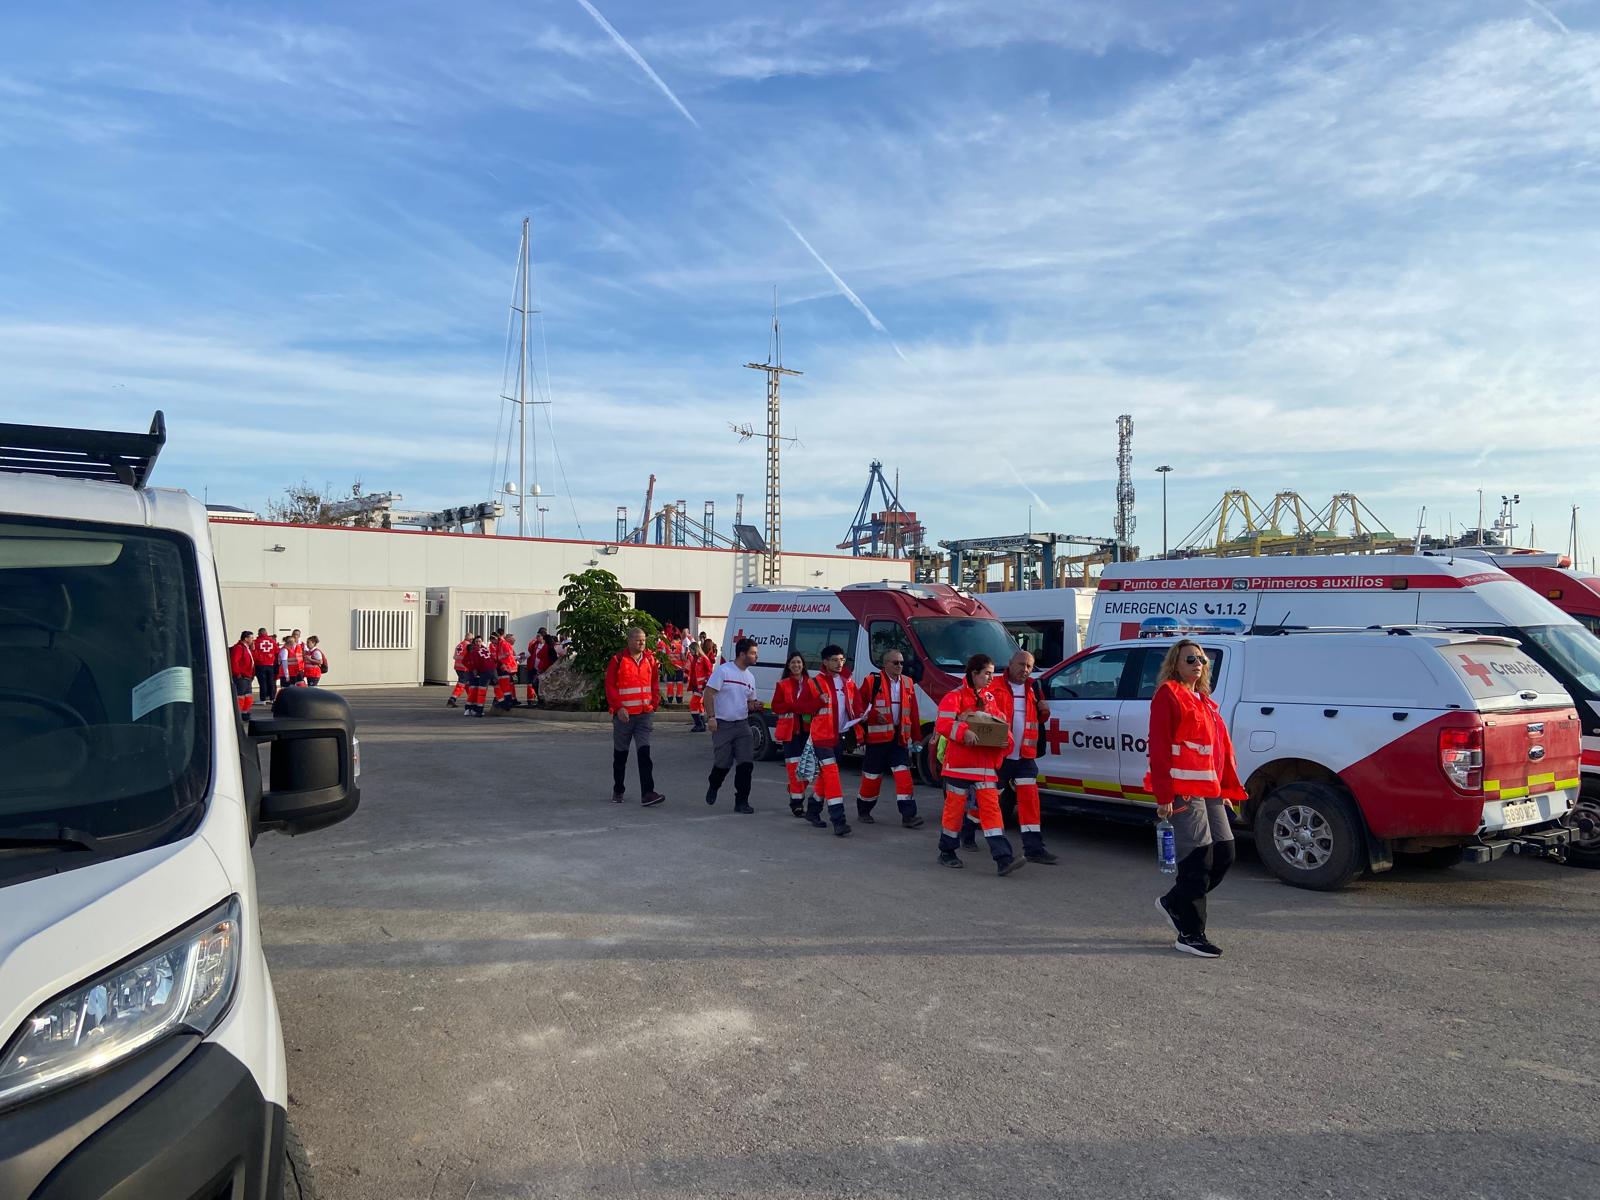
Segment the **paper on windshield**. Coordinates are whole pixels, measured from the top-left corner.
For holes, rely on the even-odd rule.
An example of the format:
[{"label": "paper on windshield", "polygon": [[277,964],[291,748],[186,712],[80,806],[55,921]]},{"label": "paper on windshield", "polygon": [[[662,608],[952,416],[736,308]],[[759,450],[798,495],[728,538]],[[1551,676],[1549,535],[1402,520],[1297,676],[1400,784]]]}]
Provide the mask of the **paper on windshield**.
[{"label": "paper on windshield", "polygon": [[175,666],[156,673],[135,686],[131,694],[132,711],[131,720],[136,721],[151,711],[172,703],[191,703],[193,698],[192,672],[189,667]]}]

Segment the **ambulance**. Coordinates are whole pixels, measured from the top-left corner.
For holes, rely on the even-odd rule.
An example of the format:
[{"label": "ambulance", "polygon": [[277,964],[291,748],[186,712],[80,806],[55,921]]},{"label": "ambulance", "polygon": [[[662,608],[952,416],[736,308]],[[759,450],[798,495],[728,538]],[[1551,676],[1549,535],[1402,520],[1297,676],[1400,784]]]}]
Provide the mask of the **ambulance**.
[{"label": "ambulance", "polygon": [[1600,576],[1574,569],[1566,555],[1548,552],[1469,547],[1449,552],[1435,551],[1427,552],[1430,557],[1451,555],[1473,557],[1490,562],[1550,601],[1595,634],[1600,635]]},{"label": "ambulance", "polygon": [[916,683],[925,736],[915,762],[925,782],[939,778],[930,736],[939,700],[962,681],[966,662],[975,653],[986,653],[1003,666],[1017,647],[1002,625],[980,600],[949,585],[885,581],[848,585],[838,590],[787,586],[747,588],[733,597],[723,642],[723,654],[731,656],[736,640],[749,636],[758,643],[757,687],[768,708],[751,719],[758,759],[778,753],[769,703],[791,648],[804,655],[808,672],[819,670],[821,649],[833,643],[845,649],[847,669],[860,682],[880,665],[884,654],[891,649],[903,652],[906,674]]},{"label": "ambulance", "polygon": [[[263,942],[250,846],[263,832],[308,833],[351,816],[359,804],[359,752],[349,706],[328,688],[284,688],[271,709],[242,720],[232,691],[227,648],[237,634],[225,624],[205,508],[183,492],[145,486],[166,432],[159,412],[148,435],[0,424],[0,872],[0,1198],[41,1200],[116,1197],[301,1200],[313,1194],[306,1158],[286,1113],[288,1063]],[[271,747],[265,782],[257,746]]]},{"label": "ambulance", "polygon": [[[1207,652],[1215,698],[1232,737],[1239,773],[1248,793],[1238,821],[1252,833],[1263,864],[1288,884],[1320,890],[1339,888],[1364,870],[1386,871],[1399,853],[1415,855],[1435,865],[1488,861],[1511,853],[1562,860],[1572,839],[1565,822],[1579,791],[1580,730],[1577,712],[1559,681],[1511,638],[1430,630],[1243,633],[1236,620],[1187,633]],[[1119,640],[1086,651],[1042,677],[1050,714],[1040,737],[1040,800],[1050,807],[1126,819],[1149,820],[1155,800],[1146,787],[1150,708],[1165,655],[1178,638],[1171,618],[1154,617],[1143,638]]]},{"label": "ambulance", "polygon": [[1093,613],[1096,589],[1088,587],[1074,587],[982,593],[982,601],[1000,620],[1015,643],[1033,654],[1037,670],[1048,669],[1077,653],[1085,644]]},{"label": "ambulance", "polygon": [[1564,687],[1578,708],[1583,734],[1583,786],[1571,818],[1575,839],[1568,859],[1578,865],[1600,866],[1600,642],[1581,623],[1491,561],[1467,554],[1452,556],[1325,556],[1149,560],[1105,566],[1100,580],[1089,636],[1092,645],[1138,635],[1145,621],[1158,617],[1183,622],[1231,620],[1254,632],[1288,628],[1424,625],[1511,637]]}]

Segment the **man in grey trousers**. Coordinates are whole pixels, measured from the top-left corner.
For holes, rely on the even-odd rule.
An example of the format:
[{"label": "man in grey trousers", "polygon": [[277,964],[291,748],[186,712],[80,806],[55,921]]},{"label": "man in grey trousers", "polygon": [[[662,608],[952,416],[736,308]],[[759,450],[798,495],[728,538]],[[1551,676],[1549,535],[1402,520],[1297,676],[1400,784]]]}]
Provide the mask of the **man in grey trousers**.
[{"label": "man in grey trousers", "polygon": [[718,791],[730,768],[734,769],[735,813],[750,813],[754,811],[748,802],[753,771],[753,737],[748,721],[749,713],[761,710],[753,674],[749,669],[758,659],[758,647],[752,639],[742,638],[736,642],[733,661],[720,664],[713,672],[703,692],[708,728],[712,735],[713,766],[708,779],[707,805],[716,804]]}]

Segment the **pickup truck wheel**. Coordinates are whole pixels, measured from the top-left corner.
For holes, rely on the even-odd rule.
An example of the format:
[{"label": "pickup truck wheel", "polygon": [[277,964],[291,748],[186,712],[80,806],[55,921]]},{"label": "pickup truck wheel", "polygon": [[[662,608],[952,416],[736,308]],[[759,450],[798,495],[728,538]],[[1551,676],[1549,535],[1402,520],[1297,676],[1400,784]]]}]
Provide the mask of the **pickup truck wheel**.
[{"label": "pickup truck wheel", "polygon": [[1582,792],[1567,820],[1573,834],[1566,861],[1570,865],[1589,868],[1600,868],[1600,793],[1590,790]]},{"label": "pickup truck wheel", "polygon": [[1261,860],[1278,878],[1292,885],[1314,890],[1334,890],[1343,887],[1363,869],[1366,861],[1361,820],[1347,796],[1334,785],[1316,781],[1288,783],[1265,796],[1254,820],[1255,839]]},{"label": "pickup truck wheel", "polygon": [[308,1156],[293,1123],[285,1121],[284,1161],[282,1165],[282,1200],[316,1200],[318,1194]]},{"label": "pickup truck wheel", "polygon": [[776,740],[762,715],[755,715],[748,718],[747,722],[751,730],[753,742],[752,754],[755,761],[766,761],[777,756]]}]

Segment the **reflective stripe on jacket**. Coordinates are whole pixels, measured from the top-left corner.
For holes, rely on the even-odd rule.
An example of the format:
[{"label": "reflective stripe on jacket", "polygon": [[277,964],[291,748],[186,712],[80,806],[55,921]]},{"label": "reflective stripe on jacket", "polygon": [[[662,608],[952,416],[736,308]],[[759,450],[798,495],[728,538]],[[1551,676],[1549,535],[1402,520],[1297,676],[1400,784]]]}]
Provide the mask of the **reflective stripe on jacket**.
[{"label": "reflective stripe on jacket", "polygon": [[[1026,707],[1021,744],[1017,751],[1019,759],[1035,759],[1038,755],[1038,741],[1040,730],[1038,683],[1030,677],[1025,684],[1025,703]],[[1014,695],[1011,681],[1008,676],[1000,675],[992,682],[988,691],[1009,727],[1014,727]]]},{"label": "reflective stripe on jacket", "polygon": [[605,687],[608,709],[614,713],[624,709],[631,715],[653,712],[657,708],[658,690],[657,661],[654,655],[646,649],[636,662],[626,651],[615,654],[608,664],[605,675]]},{"label": "reflective stripe on jacket", "polygon": [[963,715],[980,709],[997,718],[1003,717],[994,698],[988,691],[977,693],[968,684],[964,683],[945,696],[940,705],[936,726],[938,733],[948,739],[941,773],[947,778],[996,785],[999,766],[1009,752],[1012,740],[1008,727],[1005,746],[966,746],[961,739],[967,728]]},{"label": "reflective stripe on jacket", "polygon": [[859,699],[854,681],[848,674],[842,673],[838,678],[842,681],[844,697],[844,712],[835,712],[837,696],[832,677],[825,671],[821,671],[811,677],[799,691],[796,702],[797,712],[813,714],[809,732],[813,745],[819,749],[833,749],[839,741],[841,727],[859,712]]},{"label": "reflective stripe on jacket", "polygon": [[865,739],[868,744],[886,744],[896,742],[908,747],[919,738],[921,726],[915,684],[903,673],[900,679],[900,716],[898,728],[894,719],[892,687],[886,672],[881,671],[866,681],[862,689],[862,702],[868,706],[865,731]]},{"label": "reflective stripe on jacket", "polygon": [[1160,804],[1172,804],[1177,797],[1219,798],[1242,801],[1247,795],[1238,778],[1230,737],[1217,705],[1210,696],[1172,680],[1162,684],[1150,702],[1149,765],[1144,788],[1152,793]]},{"label": "reflective stripe on jacket", "polygon": [[786,743],[795,737],[796,733],[805,729],[809,724],[811,718],[799,712],[797,705],[801,691],[809,680],[809,676],[795,677],[785,675],[776,685],[771,702],[771,709],[777,717],[775,736],[780,743]]}]

